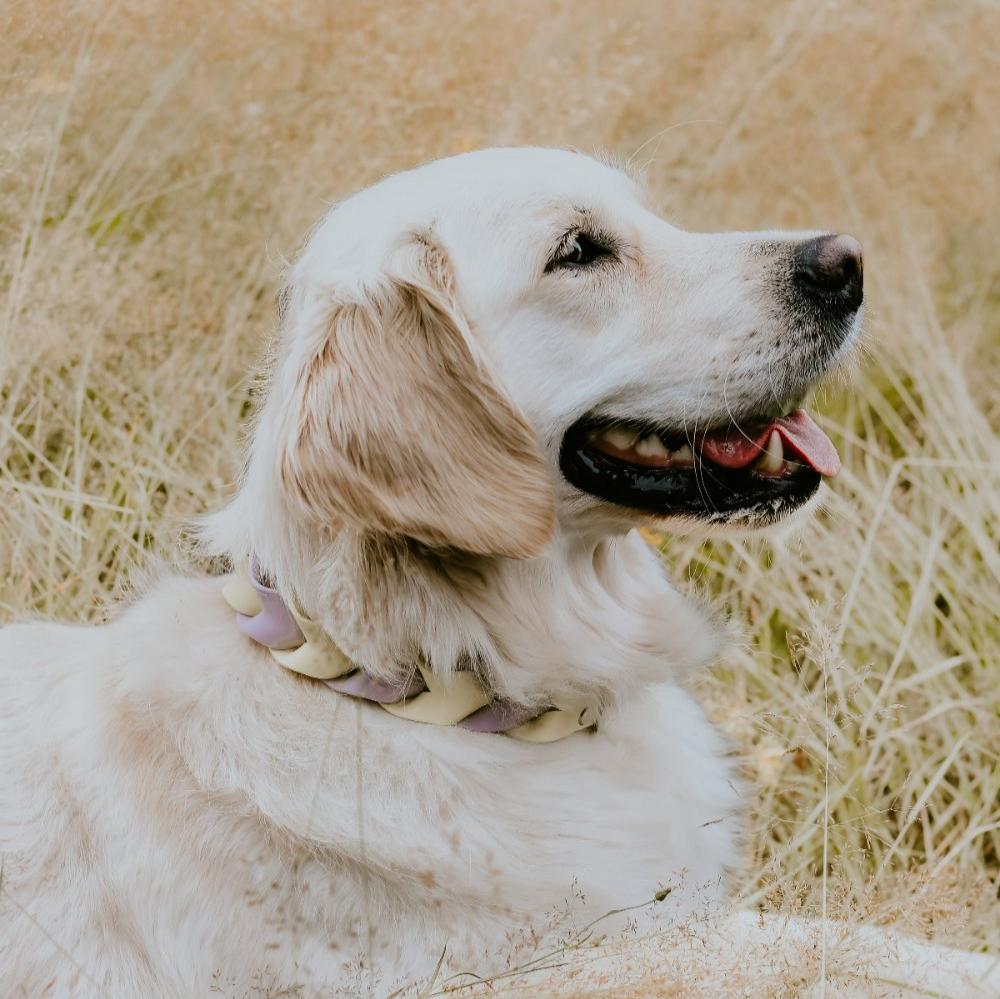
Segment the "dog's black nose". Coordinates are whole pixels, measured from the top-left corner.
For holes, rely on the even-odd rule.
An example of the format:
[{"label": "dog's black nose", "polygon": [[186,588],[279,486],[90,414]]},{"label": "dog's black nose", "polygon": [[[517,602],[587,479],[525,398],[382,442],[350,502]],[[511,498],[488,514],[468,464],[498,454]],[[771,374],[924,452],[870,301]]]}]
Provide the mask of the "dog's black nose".
[{"label": "dog's black nose", "polygon": [[805,241],[795,248],[793,262],[793,278],[797,287],[811,298],[824,305],[857,310],[863,301],[863,269],[861,244],[849,234],[822,236]]}]

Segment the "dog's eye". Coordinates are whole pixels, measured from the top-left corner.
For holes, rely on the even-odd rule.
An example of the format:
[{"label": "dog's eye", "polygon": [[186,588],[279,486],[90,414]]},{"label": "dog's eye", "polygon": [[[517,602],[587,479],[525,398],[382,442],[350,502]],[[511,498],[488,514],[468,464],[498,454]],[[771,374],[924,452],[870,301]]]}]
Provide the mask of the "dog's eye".
[{"label": "dog's eye", "polygon": [[593,263],[598,260],[611,256],[612,252],[609,247],[603,244],[593,237],[584,232],[575,232],[568,235],[554,257],[546,267],[546,272],[561,268],[571,268],[584,267]]}]

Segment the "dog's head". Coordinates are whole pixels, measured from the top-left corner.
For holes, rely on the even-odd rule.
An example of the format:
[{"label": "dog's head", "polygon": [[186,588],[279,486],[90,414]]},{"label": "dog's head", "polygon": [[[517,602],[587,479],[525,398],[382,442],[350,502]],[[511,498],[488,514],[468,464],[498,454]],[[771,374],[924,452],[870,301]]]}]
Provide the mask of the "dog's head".
[{"label": "dog's head", "polygon": [[862,292],[860,246],[848,236],[777,232],[707,235],[682,232],[653,214],[633,178],[574,151],[498,148],[442,160],[385,180],[335,207],[313,234],[291,275],[270,389],[253,444],[247,488],[276,490],[287,516],[299,523],[410,537],[430,546],[512,558],[540,555],[557,529],[613,531],[651,517],[665,526],[770,524],[804,504],[838,463],[831,444],[797,405],[806,391],[848,353],[858,334]]}]

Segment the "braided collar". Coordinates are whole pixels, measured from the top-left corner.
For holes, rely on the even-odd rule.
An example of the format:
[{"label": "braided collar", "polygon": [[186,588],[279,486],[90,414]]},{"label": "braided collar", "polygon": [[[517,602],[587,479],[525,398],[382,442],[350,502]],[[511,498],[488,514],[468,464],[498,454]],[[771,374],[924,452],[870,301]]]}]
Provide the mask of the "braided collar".
[{"label": "braided collar", "polygon": [[532,709],[493,697],[471,671],[457,671],[443,682],[421,663],[412,677],[399,681],[388,681],[372,676],[347,657],[315,622],[287,605],[275,588],[265,584],[255,556],[247,572],[228,576],[221,593],[236,614],[238,626],[250,639],[265,647],[282,667],[322,682],[335,691],[372,702],[398,717],[422,723],[459,727],[476,732],[501,734],[530,743],[549,743],[596,726],[597,715],[592,707]]}]

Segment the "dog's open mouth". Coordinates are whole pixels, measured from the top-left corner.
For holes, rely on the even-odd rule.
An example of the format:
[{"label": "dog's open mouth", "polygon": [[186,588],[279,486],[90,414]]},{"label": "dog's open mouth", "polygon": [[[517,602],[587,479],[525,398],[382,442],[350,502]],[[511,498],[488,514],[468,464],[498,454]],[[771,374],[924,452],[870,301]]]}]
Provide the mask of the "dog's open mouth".
[{"label": "dog's open mouth", "polygon": [[817,490],[823,477],[837,474],[841,464],[833,443],[802,408],[775,419],[750,420],[695,434],[678,433],[643,424],[584,417],[565,434],[559,461],[566,479],[577,488],[611,502],[665,517],[679,516],[717,523],[741,523],[757,526],[776,521],[808,500]]}]

